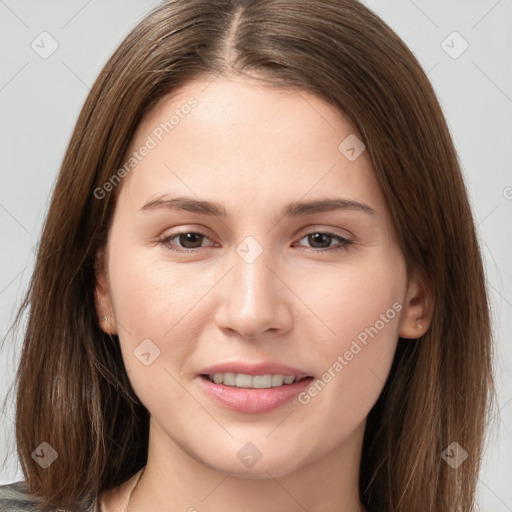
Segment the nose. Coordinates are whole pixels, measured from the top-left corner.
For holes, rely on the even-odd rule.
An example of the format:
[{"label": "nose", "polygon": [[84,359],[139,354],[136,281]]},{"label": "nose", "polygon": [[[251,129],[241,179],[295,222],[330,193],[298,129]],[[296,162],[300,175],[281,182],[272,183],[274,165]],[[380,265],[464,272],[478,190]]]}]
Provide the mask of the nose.
[{"label": "nose", "polygon": [[279,336],[290,330],[293,324],[293,318],[291,308],[292,295],[283,282],[287,282],[279,270],[280,266],[278,261],[271,255],[269,250],[265,250],[253,261],[244,258],[244,254],[234,251],[231,263],[231,270],[222,281],[222,285],[219,290],[219,305],[216,310],[215,319],[217,326],[224,331],[235,332],[240,336],[246,338],[262,338],[270,336]]}]

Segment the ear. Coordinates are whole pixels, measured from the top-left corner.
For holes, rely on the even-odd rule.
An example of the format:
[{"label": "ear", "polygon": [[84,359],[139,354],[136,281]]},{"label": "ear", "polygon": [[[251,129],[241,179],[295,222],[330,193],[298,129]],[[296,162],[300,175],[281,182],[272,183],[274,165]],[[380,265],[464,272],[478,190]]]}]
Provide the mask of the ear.
[{"label": "ear", "polygon": [[414,272],[409,278],[406,298],[402,313],[400,324],[399,336],[403,338],[416,339],[424,335],[431,325],[434,308],[432,293],[425,279],[421,277],[418,272]]},{"label": "ear", "polygon": [[106,264],[106,251],[104,246],[97,251],[95,261],[95,305],[100,327],[104,332],[110,335],[117,334],[117,325],[113,310]]}]

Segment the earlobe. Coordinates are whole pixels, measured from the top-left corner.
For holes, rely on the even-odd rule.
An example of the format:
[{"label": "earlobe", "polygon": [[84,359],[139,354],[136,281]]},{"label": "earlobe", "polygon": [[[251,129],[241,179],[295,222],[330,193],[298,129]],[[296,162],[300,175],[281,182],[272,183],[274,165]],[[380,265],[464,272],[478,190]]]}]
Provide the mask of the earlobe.
[{"label": "earlobe", "polygon": [[104,332],[110,335],[117,334],[117,326],[113,310],[107,273],[105,265],[104,248],[100,248],[97,253],[95,263],[95,305],[100,327]]},{"label": "earlobe", "polygon": [[406,298],[402,313],[399,334],[401,338],[414,339],[420,338],[427,331],[431,324],[433,313],[433,297],[430,288],[425,279],[421,278],[419,274],[415,274],[409,282]]}]

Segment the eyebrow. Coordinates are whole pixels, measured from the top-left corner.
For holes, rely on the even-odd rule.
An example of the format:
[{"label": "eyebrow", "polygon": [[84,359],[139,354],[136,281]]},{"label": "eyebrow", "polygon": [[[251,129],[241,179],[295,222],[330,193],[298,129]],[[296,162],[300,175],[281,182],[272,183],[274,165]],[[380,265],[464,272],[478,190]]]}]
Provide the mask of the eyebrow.
[{"label": "eyebrow", "polygon": [[[281,217],[297,217],[324,212],[342,210],[350,210],[362,212],[371,215],[375,215],[375,210],[366,204],[356,201],[346,199],[330,198],[307,201],[299,201],[290,203],[283,208],[281,212]],[[215,216],[224,218],[228,216],[226,210],[220,203],[200,200],[189,197],[177,197],[171,198],[164,196],[147,202],[140,210],[144,212],[151,211],[158,209],[168,209],[185,211],[205,215]]]}]

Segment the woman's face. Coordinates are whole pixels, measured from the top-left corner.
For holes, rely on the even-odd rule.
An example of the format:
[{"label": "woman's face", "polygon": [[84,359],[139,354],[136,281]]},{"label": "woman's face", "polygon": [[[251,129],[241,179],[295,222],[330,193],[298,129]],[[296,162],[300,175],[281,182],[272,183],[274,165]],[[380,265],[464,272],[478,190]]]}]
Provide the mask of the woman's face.
[{"label": "woman's face", "polygon": [[190,82],[150,112],[139,126],[128,151],[126,168],[108,239],[104,273],[99,273],[97,289],[101,315],[109,314],[109,322],[101,321],[102,329],[119,335],[125,365],[135,392],[151,414],[151,443],[187,454],[209,467],[246,476],[282,475],[361,444],[366,416],[378,398],[388,375],[399,335],[413,338],[417,284],[408,279],[403,255],[397,246],[385,203],[373,172],[370,158],[353,126],[329,104],[306,92],[282,91],[238,79]]}]

